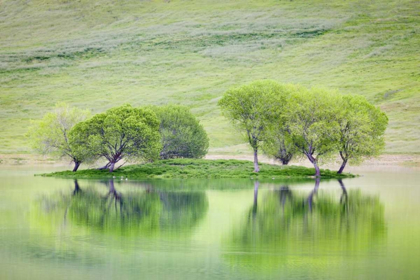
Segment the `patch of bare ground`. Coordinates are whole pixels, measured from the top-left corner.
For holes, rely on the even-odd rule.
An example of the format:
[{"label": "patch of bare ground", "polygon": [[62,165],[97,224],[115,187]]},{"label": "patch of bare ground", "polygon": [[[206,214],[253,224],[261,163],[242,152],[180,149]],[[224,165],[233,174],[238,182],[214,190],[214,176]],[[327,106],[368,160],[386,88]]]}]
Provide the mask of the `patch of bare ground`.
[{"label": "patch of bare ground", "polygon": [[29,166],[38,165],[47,165],[62,166],[67,165],[70,163],[67,161],[63,161],[59,160],[49,157],[40,155],[28,154],[0,154],[0,168],[2,164],[3,165],[31,165]]}]

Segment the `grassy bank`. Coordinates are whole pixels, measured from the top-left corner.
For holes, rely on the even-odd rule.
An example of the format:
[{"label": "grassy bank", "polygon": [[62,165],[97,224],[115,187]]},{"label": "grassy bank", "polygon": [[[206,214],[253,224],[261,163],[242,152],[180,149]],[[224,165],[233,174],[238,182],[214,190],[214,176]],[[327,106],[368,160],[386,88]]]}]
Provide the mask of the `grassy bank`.
[{"label": "grassy bank", "polygon": [[[120,179],[121,177],[130,179],[163,178],[251,178],[255,179],[260,178],[272,179],[293,178],[307,178],[311,176],[315,173],[314,169],[300,166],[282,166],[266,164],[260,164],[260,173],[253,173],[253,163],[248,161],[234,160],[201,160],[179,159],[173,160],[162,160],[152,163],[126,166],[116,170],[112,173],[106,170],[98,170],[94,169],[82,170],[76,172],[66,171],[44,174],[40,176],[85,179],[98,179],[113,178]],[[355,177],[351,174],[337,174],[336,171],[332,171],[323,169],[320,174],[324,178],[340,178]]]},{"label": "grassy bank", "polygon": [[0,4],[0,92],[0,153],[18,154],[30,152],[25,136],[31,119],[38,119],[59,100],[79,107],[92,109],[96,113],[128,102],[135,106],[148,104],[181,103],[192,108],[192,112],[200,119],[210,137],[211,152],[217,154],[237,154],[247,151],[244,142],[221,115],[216,105],[218,99],[228,88],[259,79],[269,78],[279,81],[338,88],[341,92],[362,94],[386,111],[391,122],[386,133],[387,153],[408,153],[420,151],[420,129],[418,125],[420,108],[418,57],[419,35],[419,1],[412,0],[334,1],[317,0],[311,1],[249,0],[227,1],[137,1],[133,0],[117,1],[102,0],[92,1],[52,1],[48,0],[14,1],[5,0]]}]

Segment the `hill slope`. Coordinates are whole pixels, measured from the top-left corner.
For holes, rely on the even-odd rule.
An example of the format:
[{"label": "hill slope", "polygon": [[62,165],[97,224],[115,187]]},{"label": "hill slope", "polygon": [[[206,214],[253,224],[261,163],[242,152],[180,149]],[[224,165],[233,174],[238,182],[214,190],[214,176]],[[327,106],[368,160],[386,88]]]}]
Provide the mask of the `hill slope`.
[{"label": "hill slope", "polygon": [[387,153],[420,152],[420,82],[419,61],[420,31],[419,2],[406,0],[348,1],[160,1],[152,2],[99,0],[95,1],[49,0],[10,1],[0,0],[0,129],[1,153],[20,153],[29,151],[24,135],[31,120],[39,118],[58,101],[65,101],[73,105],[99,112],[124,103],[136,105],[149,104],[181,103],[190,106],[208,131],[211,141],[211,153],[237,153],[246,149],[242,139],[233,132],[230,126],[220,115],[216,102],[227,88],[257,79],[269,78],[279,81],[338,88],[341,92],[362,94],[386,111],[391,119],[387,134]]}]

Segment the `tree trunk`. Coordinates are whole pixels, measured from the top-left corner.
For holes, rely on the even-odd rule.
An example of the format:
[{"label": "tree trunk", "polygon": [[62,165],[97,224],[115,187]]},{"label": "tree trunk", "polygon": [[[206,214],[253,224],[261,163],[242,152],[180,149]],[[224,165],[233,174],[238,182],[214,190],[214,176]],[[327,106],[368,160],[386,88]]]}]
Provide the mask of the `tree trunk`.
[{"label": "tree trunk", "polygon": [[337,173],[340,174],[342,173],[346,165],[347,161],[347,159],[345,159],[345,161],[344,159],[340,168]]},{"label": "tree trunk", "polygon": [[109,167],[109,171],[112,172],[114,171],[115,163],[113,162],[111,162]]},{"label": "tree trunk", "polygon": [[100,170],[108,169],[110,165],[110,162],[109,162],[104,166],[97,169]]},{"label": "tree trunk", "polygon": [[316,177],[320,177],[320,169],[318,165],[316,159],[313,163],[315,168],[316,173],[315,174]]},{"label": "tree trunk", "polygon": [[288,165],[289,161],[290,160],[283,159],[282,161],[281,159],[282,165]]},{"label": "tree trunk", "polygon": [[256,147],[254,150],[254,172],[259,172],[258,157],[258,150]]},{"label": "tree trunk", "polygon": [[82,162],[75,161],[75,163],[74,167],[72,171],[75,172],[77,171],[81,163]]},{"label": "tree trunk", "polygon": [[308,159],[309,159],[309,160],[314,166],[316,172],[314,176],[316,177],[320,177],[320,171],[319,167],[317,163],[317,159],[315,158],[311,155],[310,154],[306,154]]}]

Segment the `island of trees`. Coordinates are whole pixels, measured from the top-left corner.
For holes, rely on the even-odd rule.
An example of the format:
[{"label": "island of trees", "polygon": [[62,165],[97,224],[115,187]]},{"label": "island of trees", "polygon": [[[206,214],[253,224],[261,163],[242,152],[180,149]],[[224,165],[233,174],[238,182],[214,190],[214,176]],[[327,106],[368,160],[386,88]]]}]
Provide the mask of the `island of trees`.
[{"label": "island of trees", "polygon": [[[282,84],[269,80],[262,80],[228,90],[218,102],[224,116],[231,121],[253,150],[254,162],[253,172],[260,172],[258,157],[260,151],[286,165],[294,158],[305,157],[314,165],[315,176],[321,177],[320,162],[340,158],[342,163],[337,173],[341,175],[347,163],[357,164],[368,158],[378,156],[384,148],[384,133],[388,123],[388,119],[384,112],[367,101],[362,95],[343,95],[336,91],[322,88],[307,88],[298,85]],[[77,171],[81,163],[89,163],[106,160],[105,165],[97,169],[106,169],[112,172],[128,162],[141,162],[145,163],[163,160],[184,158],[199,159],[206,155],[209,147],[209,139],[203,127],[187,107],[176,105],[133,107],[128,104],[110,109],[105,112],[91,116],[90,111],[77,109],[60,102],[53,112],[47,113],[42,120],[34,123],[28,134],[34,149],[40,153],[69,158],[74,164],[73,172]]]}]

